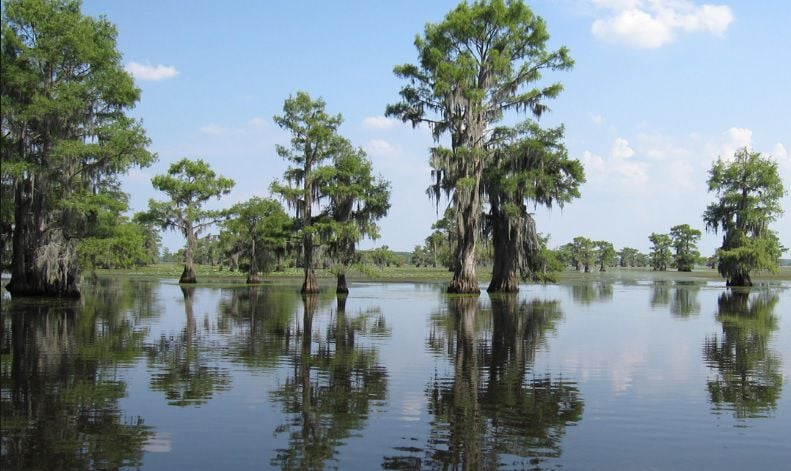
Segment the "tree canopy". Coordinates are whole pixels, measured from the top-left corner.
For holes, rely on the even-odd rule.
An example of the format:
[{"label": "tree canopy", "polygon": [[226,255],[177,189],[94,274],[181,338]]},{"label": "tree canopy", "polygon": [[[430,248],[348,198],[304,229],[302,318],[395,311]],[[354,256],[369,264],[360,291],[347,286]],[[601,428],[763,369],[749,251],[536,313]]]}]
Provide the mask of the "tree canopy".
[{"label": "tree canopy", "polygon": [[780,244],[777,234],[769,228],[769,224],[777,219],[783,212],[779,201],[785,194],[783,183],[778,171],[777,163],[759,153],[744,148],[737,151],[731,160],[718,159],[713,165],[709,173],[708,186],[710,192],[714,192],[718,200],[708,205],[703,217],[707,229],[723,233],[723,242],[717,252],[719,273],[726,278],[728,286],[752,286],[750,272],[754,270],[777,271],[778,260],[784,249]]},{"label": "tree canopy", "polygon": [[[2,145],[3,230],[13,227],[12,279],[7,288],[14,295],[40,295],[79,296],[77,242],[90,235],[102,209],[115,203],[120,192],[118,177],[132,167],[149,165],[156,157],[145,149],[149,142],[140,123],[126,115],[141,96],[132,78],[124,69],[116,45],[116,29],[108,20],[81,15],[80,1],[8,0],[3,2],[0,80]],[[13,195],[12,212],[4,200]]]},{"label": "tree canopy", "polygon": [[457,223],[458,241],[450,292],[475,293],[479,291],[476,272],[476,244],[479,238],[482,207],[481,187],[484,169],[491,164],[492,150],[490,145],[496,124],[504,119],[505,113],[529,111],[538,117],[548,109],[543,100],[557,96],[562,87],[557,82],[544,87],[529,88],[530,84],[539,80],[543,70],[560,70],[569,68],[573,63],[565,47],[551,52],[546,47],[548,35],[544,21],[538,17],[521,1],[492,0],[487,2],[462,3],[446,15],[442,22],[425,26],[424,34],[415,40],[419,63],[395,66],[394,73],[408,82],[400,90],[401,102],[387,106],[386,114],[416,125],[427,123],[437,141],[445,134],[450,136],[451,148],[437,146],[431,150],[432,174],[435,182],[430,191],[437,200],[443,192],[450,196]]},{"label": "tree canopy", "polygon": [[670,232],[670,236],[672,240],[672,245],[675,250],[675,263],[678,271],[690,272],[701,257],[700,253],[697,248],[697,241],[701,238],[702,232],[691,227],[687,224],[673,226]]},{"label": "tree canopy", "polygon": [[219,198],[223,195],[228,194],[234,185],[234,180],[216,174],[204,160],[182,159],[170,165],[167,174],[154,176],[151,181],[154,188],[169,195],[169,201],[161,201],[149,200],[148,219],[156,222],[163,229],[179,230],[185,238],[187,246],[184,263],[184,268],[179,283],[196,283],[193,259],[198,236],[205,229],[221,220],[225,215],[224,211],[204,209],[203,205],[212,198]]},{"label": "tree canopy", "polygon": [[314,247],[319,243],[319,228],[317,224],[323,217],[313,215],[314,206],[327,196],[318,177],[320,169],[330,163],[333,157],[348,149],[351,144],[336,132],[342,121],[342,115],[331,115],[326,112],[326,104],[322,98],[312,99],[308,93],[300,92],[284,101],[283,114],[273,117],[276,123],[291,134],[291,147],[277,145],[276,150],[279,156],[287,160],[291,165],[284,174],[285,183],[275,182],[270,187],[273,193],[281,196],[296,213],[297,225],[302,241],[302,262],[304,270],[303,293],[317,293],[319,289],[313,266]]}]

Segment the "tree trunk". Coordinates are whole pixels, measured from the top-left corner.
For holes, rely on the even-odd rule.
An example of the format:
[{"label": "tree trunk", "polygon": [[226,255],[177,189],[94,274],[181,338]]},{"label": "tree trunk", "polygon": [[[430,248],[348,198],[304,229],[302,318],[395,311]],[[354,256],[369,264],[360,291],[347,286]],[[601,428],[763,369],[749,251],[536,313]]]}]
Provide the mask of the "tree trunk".
[{"label": "tree trunk", "polygon": [[476,294],[480,293],[476,270],[477,261],[475,251],[480,225],[481,212],[480,195],[480,184],[482,172],[482,163],[479,156],[475,165],[474,174],[474,184],[469,188],[456,188],[453,197],[457,212],[460,212],[461,216],[456,218],[460,237],[453,278],[447,290],[450,293]]},{"label": "tree trunk", "polygon": [[256,284],[261,283],[261,280],[257,274],[251,271],[248,275],[246,282],[248,284]]},{"label": "tree trunk", "polygon": [[487,289],[489,293],[498,292],[517,292],[519,288],[516,273],[516,263],[517,259],[516,246],[509,239],[509,229],[507,221],[503,219],[497,209],[493,207],[492,216],[493,229],[492,232],[492,239],[494,251],[494,256],[491,281]]},{"label": "tree trunk", "polygon": [[80,293],[77,286],[78,272],[76,244],[65,237],[61,228],[49,220],[52,216],[47,208],[46,189],[42,183],[35,188],[33,176],[15,182],[15,221],[12,245],[12,277],[6,288],[12,296],[26,296],[79,297]]},{"label": "tree trunk", "polygon": [[188,226],[186,230],[187,246],[185,254],[185,264],[184,269],[178,283],[191,284],[196,283],[196,275],[194,269],[193,259],[196,242],[196,238],[192,226]]},{"label": "tree trunk", "polygon": [[347,284],[346,276],[345,272],[337,273],[337,279],[336,294],[348,294],[349,290]]},{"label": "tree trunk", "polygon": [[319,287],[313,267],[313,242],[311,236],[308,235],[303,238],[304,258],[304,281],[301,289],[301,293],[306,294],[319,293]]},{"label": "tree trunk", "polygon": [[745,272],[737,272],[727,279],[726,286],[731,287],[750,287],[753,285],[749,273]]},{"label": "tree trunk", "polygon": [[246,282],[249,284],[260,283],[260,280],[258,276],[258,269],[256,249],[255,236],[253,236],[251,240],[251,260],[250,267],[248,275]]}]

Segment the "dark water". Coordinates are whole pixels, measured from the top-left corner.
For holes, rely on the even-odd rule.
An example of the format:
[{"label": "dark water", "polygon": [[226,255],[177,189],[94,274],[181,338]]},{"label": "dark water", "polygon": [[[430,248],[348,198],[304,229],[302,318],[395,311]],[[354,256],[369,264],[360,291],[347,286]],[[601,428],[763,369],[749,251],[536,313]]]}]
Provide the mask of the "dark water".
[{"label": "dark water", "polygon": [[302,299],[293,286],[183,289],[171,282],[107,279],[84,289],[81,301],[54,302],[2,299],[1,346],[2,469],[315,469],[493,469],[790,469],[791,457],[791,289],[770,285],[747,292],[730,292],[719,283],[626,282],[524,287],[518,296],[448,297],[438,285],[392,284],[356,284],[344,305],[331,294]]}]

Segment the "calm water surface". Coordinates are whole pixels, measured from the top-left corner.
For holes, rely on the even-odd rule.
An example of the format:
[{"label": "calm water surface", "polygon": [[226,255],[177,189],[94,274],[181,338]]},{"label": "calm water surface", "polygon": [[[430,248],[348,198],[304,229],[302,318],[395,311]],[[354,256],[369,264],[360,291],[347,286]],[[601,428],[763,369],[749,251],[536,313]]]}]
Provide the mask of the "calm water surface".
[{"label": "calm water surface", "polygon": [[80,301],[56,302],[3,299],[1,328],[2,469],[317,469],[495,469],[790,469],[791,457],[791,290],[787,283],[739,292],[726,290],[722,283],[624,282],[523,287],[518,296],[449,297],[436,284],[353,284],[348,299],[339,301],[330,293],[303,299],[293,286],[273,286],[183,289],[171,281],[105,279],[85,289]]}]

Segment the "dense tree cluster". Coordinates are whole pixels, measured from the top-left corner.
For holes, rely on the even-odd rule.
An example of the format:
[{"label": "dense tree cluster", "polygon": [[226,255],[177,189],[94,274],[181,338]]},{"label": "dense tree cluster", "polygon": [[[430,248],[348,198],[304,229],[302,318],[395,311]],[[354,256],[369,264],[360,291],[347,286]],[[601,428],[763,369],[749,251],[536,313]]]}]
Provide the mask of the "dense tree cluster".
[{"label": "dense tree cluster", "polygon": [[[378,222],[390,209],[390,183],[375,174],[366,153],[338,133],[343,116],[327,112],[325,102],[301,91],[286,99],[274,122],[290,135],[290,143],[274,150],[290,167],[268,188],[275,199],[257,196],[225,209],[207,209],[208,201],[229,194],[234,181],[216,174],[203,159],[181,159],[151,181],[154,188],[168,196],[166,201],[151,200],[147,211],[132,216],[118,178],[130,169],[154,162],[142,124],[127,115],[141,95],[130,74],[123,69],[114,26],[105,19],[82,16],[79,0],[4,0],[2,15],[2,73],[0,263],[12,273],[7,287],[12,295],[78,296],[79,268],[126,268],[153,263],[160,255],[159,229],[178,230],[187,241],[184,249],[174,254],[165,249],[160,259],[184,261],[181,283],[195,283],[195,263],[246,271],[249,283],[257,283],[260,273],[298,266],[304,270],[303,293],[319,291],[314,267],[331,270],[337,277],[336,292],[347,293],[346,273],[351,267],[403,265],[406,260],[385,246],[363,252],[356,249],[361,240],[379,238]],[[386,115],[430,128],[437,145],[429,150],[433,181],[427,191],[439,207],[444,196],[448,204],[422,245],[416,246],[410,262],[419,267],[447,267],[453,274],[448,292],[479,293],[477,268],[491,266],[490,292],[516,292],[519,280],[549,281],[567,267],[586,272],[614,267],[690,271],[700,263],[717,268],[729,285],[750,286],[753,270],[776,270],[784,249],[769,225],[783,213],[779,201],[786,193],[775,162],[746,148],[737,151],[732,160],[717,160],[707,183],[717,199],[702,214],[706,229],[723,233],[722,247],[705,261],[696,247],[702,232],[686,224],[673,226],[668,233],[652,233],[650,253],[580,236],[558,247],[549,248],[549,237],[539,232],[530,207],[562,207],[580,196],[579,187],[585,181],[583,164],[567,155],[564,127],[541,127],[537,121],[549,110],[547,103],[563,91],[560,82],[542,83],[544,73],[569,70],[574,64],[565,46],[551,51],[546,23],[520,0],[482,0],[458,5],[437,24],[428,24],[415,41],[418,63],[396,66],[393,72],[404,81],[398,102],[387,106]]]}]

